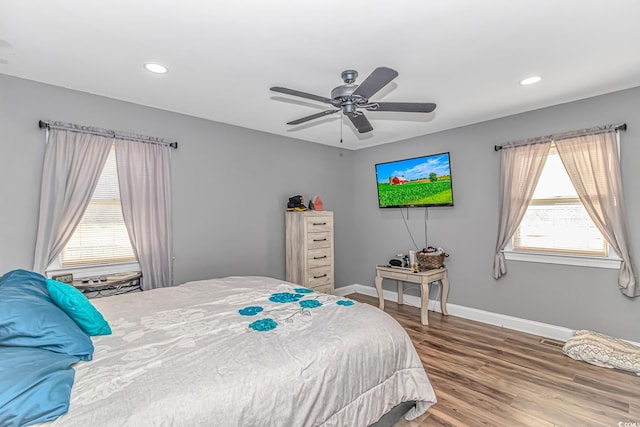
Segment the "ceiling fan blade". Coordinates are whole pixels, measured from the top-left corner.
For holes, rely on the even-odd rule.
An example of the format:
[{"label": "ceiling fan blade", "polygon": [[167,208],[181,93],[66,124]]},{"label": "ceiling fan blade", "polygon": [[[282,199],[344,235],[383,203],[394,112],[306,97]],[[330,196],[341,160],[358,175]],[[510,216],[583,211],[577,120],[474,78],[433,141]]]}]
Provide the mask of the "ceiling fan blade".
[{"label": "ceiling fan blade", "polygon": [[341,110],[327,110],[322,112],[307,116],[287,123],[289,125],[297,125],[308,121],[328,115],[329,115],[337,112]]},{"label": "ceiling fan blade", "polygon": [[276,92],[299,97],[315,100],[321,102],[327,103],[331,103],[333,101],[328,98],[299,91],[282,87],[271,87],[270,90]]},{"label": "ceiling fan blade", "polygon": [[436,104],[432,103],[416,103],[394,102],[376,102],[378,103],[371,104],[371,108],[366,108],[371,111],[383,111],[404,112],[425,113],[429,113],[433,112],[436,108]]},{"label": "ceiling fan blade", "polygon": [[353,95],[358,95],[368,99],[377,92],[398,76],[398,72],[392,69],[385,67],[378,67],[365,79],[353,93]]},{"label": "ceiling fan blade", "polygon": [[355,114],[357,113],[348,113],[346,114],[353,124],[359,133],[365,133],[369,132],[373,130],[372,126],[366,117],[361,113]]}]

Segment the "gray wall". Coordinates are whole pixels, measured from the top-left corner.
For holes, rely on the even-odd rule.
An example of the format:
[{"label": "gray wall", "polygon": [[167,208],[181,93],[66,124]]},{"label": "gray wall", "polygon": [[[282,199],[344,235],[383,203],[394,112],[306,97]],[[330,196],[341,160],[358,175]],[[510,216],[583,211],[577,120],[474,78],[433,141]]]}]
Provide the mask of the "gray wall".
[{"label": "gray wall", "polygon": [[[508,274],[498,281],[491,278],[493,258],[497,237],[498,217],[499,153],[494,151],[494,145],[518,139],[612,123],[627,122],[629,130],[621,136],[621,158],[631,236],[632,256],[637,260],[640,241],[640,195],[637,191],[640,175],[640,88],[552,107],[390,144],[357,151],[354,158],[354,198],[357,219],[353,236],[359,247],[350,259],[347,281],[373,286],[376,264],[386,261],[396,253],[412,250],[412,244],[398,209],[378,209],[374,168],[376,163],[447,151],[451,152],[454,207],[428,208],[428,245],[444,247],[451,255],[447,260],[451,286],[448,302],[488,311],[575,329],[590,329],[634,341],[640,341],[640,298],[633,300],[622,295],[617,288],[617,270],[523,262],[507,261]],[[409,209],[410,227],[418,245],[424,246],[424,209]],[[394,283],[385,281],[385,288],[394,290]]]},{"label": "gray wall", "polygon": [[[300,193],[306,198],[320,193],[327,209],[335,211],[336,241],[336,286],[356,283],[373,286],[374,266],[385,261],[398,252],[413,247],[398,209],[378,209],[374,169],[375,163],[447,151],[451,152],[455,207],[428,209],[428,244],[446,247],[451,256],[447,261],[451,282],[450,303],[576,329],[589,329],[640,342],[640,298],[631,301],[617,290],[617,271],[601,269],[508,261],[508,274],[497,282],[490,277],[497,231],[499,154],[493,151],[493,145],[521,138],[609,123],[627,122],[629,129],[622,137],[622,165],[630,224],[632,252],[637,259],[640,231],[640,194],[635,190],[640,176],[640,88],[625,91],[354,152],[299,141],[6,76],[0,74],[0,166],[3,178],[0,182],[0,272],[32,266],[39,202],[39,193],[45,133],[37,128],[38,119],[59,120],[176,139],[181,147],[173,153],[175,283],[204,278],[256,274],[284,278],[284,207],[289,196]],[[419,246],[424,246],[423,209],[409,210],[409,225]]]},{"label": "gray wall", "polygon": [[58,120],[175,139],[179,141],[179,149],[172,152],[175,271],[175,284],[197,279],[235,275],[264,275],[284,279],[284,211],[289,196],[300,194],[307,200],[314,195],[322,195],[325,209],[335,211],[336,249],[336,280],[345,284],[346,259],[350,251],[353,212],[351,178],[352,151],[304,142],[52,86],[0,75],[0,166],[3,178],[0,182],[0,215],[0,274],[15,268],[32,268],[38,215],[40,185],[45,133],[36,126],[39,119]]}]

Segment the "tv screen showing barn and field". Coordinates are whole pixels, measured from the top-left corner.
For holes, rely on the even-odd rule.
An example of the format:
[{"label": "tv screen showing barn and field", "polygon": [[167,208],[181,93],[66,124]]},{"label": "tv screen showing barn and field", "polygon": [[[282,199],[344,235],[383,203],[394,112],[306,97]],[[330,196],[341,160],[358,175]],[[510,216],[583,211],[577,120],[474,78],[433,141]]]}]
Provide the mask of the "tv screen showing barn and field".
[{"label": "tv screen showing barn and field", "polygon": [[449,152],[438,154],[378,164],[375,166],[376,172],[379,207],[412,207],[435,206],[453,206],[450,158]]}]

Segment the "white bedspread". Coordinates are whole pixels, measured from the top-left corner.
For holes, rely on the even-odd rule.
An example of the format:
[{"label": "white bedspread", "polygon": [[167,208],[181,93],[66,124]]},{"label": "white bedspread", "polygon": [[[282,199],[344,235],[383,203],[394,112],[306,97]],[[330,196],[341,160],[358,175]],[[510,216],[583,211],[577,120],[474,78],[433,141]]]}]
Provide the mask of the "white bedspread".
[{"label": "white bedspread", "polygon": [[[287,426],[367,426],[400,402],[414,400],[419,403],[406,417],[413,418],[424,412],[436,399],[422,364],[407,334],[396,321],[376,308],[365,304],[341,305],[350,300],[336,296],[295,291],[299,286],[265,277],[230,277],[188,283],[174,287],[91,300],[111,324],[114,335],[94,338],[95,350],[94,361],[76,364],[76,378],[69,412],[50,424],[69,426]],[[287,292],[292,302],[275,302],[268,299],[276,293],[286,293],[273,299],[287,300]],[[255,328],[276,327],[266,331],[251,329]]]}]

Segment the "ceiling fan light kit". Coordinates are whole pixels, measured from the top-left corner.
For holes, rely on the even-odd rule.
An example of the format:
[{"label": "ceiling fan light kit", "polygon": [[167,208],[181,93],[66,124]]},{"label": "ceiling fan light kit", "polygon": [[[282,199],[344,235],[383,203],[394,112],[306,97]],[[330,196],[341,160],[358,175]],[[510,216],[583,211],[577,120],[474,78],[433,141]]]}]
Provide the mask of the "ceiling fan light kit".
[{"label": "ceiling fan light kit", "polygon": [[287,123],[289,125],[296,125],[342,111],[344,115],[348,117],[359,133],[365,133],[373,130],[372,125],[361,110],[421,113],[432,113],[435,109],[437,104],[431,103],[381,102],[369,101],[372,96],[398,76],[398,72],[388,67],[378,67],[359,85],[355,83],[359,73],[354,70],[343,71],[341,76],[344,84],[333,89],[329,98],[324,97],[282,87],[270,87],[271,91],[313,100],[332,105],[333,109],[310,115]]}]

